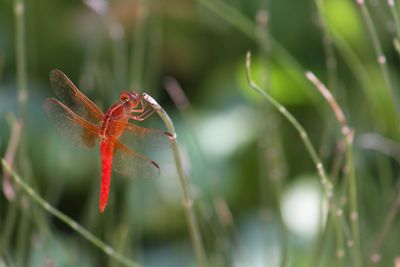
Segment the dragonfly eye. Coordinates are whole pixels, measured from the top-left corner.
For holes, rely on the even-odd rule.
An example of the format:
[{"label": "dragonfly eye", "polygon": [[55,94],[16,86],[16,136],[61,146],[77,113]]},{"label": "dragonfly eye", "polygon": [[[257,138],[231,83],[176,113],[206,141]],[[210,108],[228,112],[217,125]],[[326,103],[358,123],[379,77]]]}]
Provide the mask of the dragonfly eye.
[{"label": "dragonfly eye", "polygon": [[131,100],[136,101],[134,102],[139,101],[140,97],[140,96],[137,92],[133,91],[129,93],[130,95]]},{"label": "dragonfly eye", "polygon": [[120,100],[123,102],[128,102],[130,99],[129,95],[126,93],[122,93],[120,96]]}]

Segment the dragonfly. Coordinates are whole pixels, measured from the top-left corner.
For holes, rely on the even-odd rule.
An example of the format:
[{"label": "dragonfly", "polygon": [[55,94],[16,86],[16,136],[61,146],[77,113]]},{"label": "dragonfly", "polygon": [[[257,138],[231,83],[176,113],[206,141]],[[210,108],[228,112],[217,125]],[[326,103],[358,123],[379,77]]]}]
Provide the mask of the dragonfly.
[{"label": "dragonfly", "polygon": [[120,93],[119,101],[111,106],[105,113],[77,88],[73,83],[62,71],[55,69],[50,72],[50,83],[57,98],[47,98],[44,103],[44,108],[49,118],[63,136],[78,147],[93,148],[100,144],[101,166],[101,179],[99,209],[100,213],[104,213],[108,199],[112,169],[123,176],[148,178],[158,176],[160,172],[159,166],[156,162],[140,153],[137,149],[161,149],[169,147],[171,134],[161,130],[142,127],[131,121],[142,122],[156,111],[146,102],[146,94],[141,94],[135,91],[124,91]]}]

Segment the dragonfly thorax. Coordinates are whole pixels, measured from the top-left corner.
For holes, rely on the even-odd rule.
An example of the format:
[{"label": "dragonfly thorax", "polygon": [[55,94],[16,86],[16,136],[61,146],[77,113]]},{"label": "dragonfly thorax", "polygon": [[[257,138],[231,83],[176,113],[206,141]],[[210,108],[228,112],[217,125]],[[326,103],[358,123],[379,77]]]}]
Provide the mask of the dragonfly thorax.
[{"label": "dragonfly thorax", "polygon": [[99,133],[100,137],[105,138],[109,136],[113,136],[113,138],[118,138],[123,132],[129,119],[129,102],[124,102],[118,103],[110,107],[103,117],[101,126],[99,129]]}]

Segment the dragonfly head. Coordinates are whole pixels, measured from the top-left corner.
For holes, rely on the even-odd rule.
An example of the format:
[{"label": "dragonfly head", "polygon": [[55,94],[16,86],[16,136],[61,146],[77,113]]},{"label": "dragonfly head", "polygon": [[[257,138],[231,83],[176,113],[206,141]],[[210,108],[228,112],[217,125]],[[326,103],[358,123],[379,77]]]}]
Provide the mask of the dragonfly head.
[{"label": "dragonfly head", "polygon": [[129,92],[125,91],[120,94],[120,101],[124,103],[128,103],[129,102],[132,107],[136,107],[140,102],[141,95],[134,91]]}]

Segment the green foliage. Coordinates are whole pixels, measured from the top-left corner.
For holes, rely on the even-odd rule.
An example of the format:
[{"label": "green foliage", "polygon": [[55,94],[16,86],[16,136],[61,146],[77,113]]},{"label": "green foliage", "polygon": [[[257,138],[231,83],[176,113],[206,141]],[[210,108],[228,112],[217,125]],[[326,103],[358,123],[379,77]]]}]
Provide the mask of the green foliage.
[{"label": "green foliage", "polygon": [[[119,1],[114,0],[64,1],[43,0],[36,2],[16,0],[0,2],[0,144],[1,158],[11,161],[2,172],[0,204],[0,266],[138,266],[164,267],[281,266],[327,266],[391,266],[399,256],[397,240],[400,233],[398,214],[400,200],[398,189],[400,122],[398,54],[393,44],[394,38],[400,39],[398,3],[389,1],[320,0],[310,1],[277,0]],[[156,179],[127,179],[113,172],[108,207],[103,215],[98,212],[100,173],[100,149],[86,150],[71,146],[48,120],[42,106],[44,99],[55,96],[48,81],[48,72],[57,67],[67,74],[80,90],[104,110],[117,101],[120,91],[133,89],[150,94],[168,113],[177,129],[178,146],[165,151],[143,151],[160,165],[161,175]],[[146,127],[172,131],[167,114],[158,109],[160,117],[153,115],[144,122],[134,122]],[[252,51],[252,60],[246,71],[245,51]],[[309,70],[321,81],[308,80],[304,73]],[[320,82],[326,85],[331,97],[322,91]],[[345,115],[344,121],[337,117],[338,108]],[[22,125],[22,137],[18,138],[18,125]],[[319,219],[311,221],[312,214],[320,214]],[[9,167],[16,172],[7,177]],[[166,78],[171,76],[177,80],[177,84]],[[202,244],[205,258],[202,262]]]},{"label": "green foliage", "polygon": [[366,42],[365,29],[363,29],[362,20],[355,4],[352,2],[344,0],[340,0],[336,1],[324,1],[324,15],[327,20],[328,26],[343,36],[349,43],[358,48],[365,48]]}]

